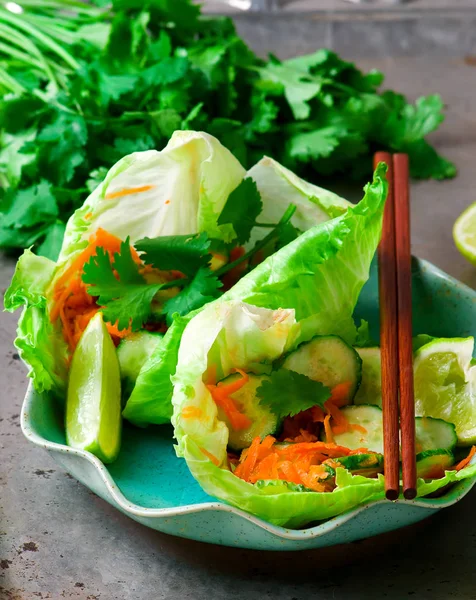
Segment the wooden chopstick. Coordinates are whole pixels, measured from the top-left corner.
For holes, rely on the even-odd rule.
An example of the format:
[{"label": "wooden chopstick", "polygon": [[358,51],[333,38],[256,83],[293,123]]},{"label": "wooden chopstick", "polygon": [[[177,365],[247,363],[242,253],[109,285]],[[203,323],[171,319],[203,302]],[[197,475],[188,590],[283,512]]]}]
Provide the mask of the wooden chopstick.
[{"label": "wooden chopstick", "polygon": [[406,499],[413,499],[416,495],[416,463],[415,440],[415,408],[413,378],[412,319],[411,251],[410,236],[409,185],[409,169],[408,156],[404,154],[394,154],[393,159],[393,169],[395,212],[395,236],[396,258],[397,287],[398,339],[398,360],[400,404],[401,453],[402,459],[403,494]]},{"label": "wooden chopstick", "polygon": [[384,447],[384,464],[386,497],[391,500],[397,499],[399,494],[399,471],[400,427],[401,433],[403,492],[405,499],[413,499],[416,495],[415,417],[413,376],[411,272],[410,218],[409,201],[409,167],[407,155],[378,152],[374,158],[374,166],[383,160],[388,166],[389,192],[384,214],[381,243],[378,251],[382,372],[382,396]]},{"label": "wooden chopstick", "polygon": [[395,238],[395,212],[393,179],[393,162],[390,153],[379,152],[374,155],[374,167],[380,162],[385,162],[388,166],[387,178],[389,184],[388,195],[384,212],[381,241],[378,248],[380,318],[380,329],[382,392],[383,432],[385,487],[386,497],[390,500],[397,500],[399,493],[399,424],[398,391],[397,293]]}]

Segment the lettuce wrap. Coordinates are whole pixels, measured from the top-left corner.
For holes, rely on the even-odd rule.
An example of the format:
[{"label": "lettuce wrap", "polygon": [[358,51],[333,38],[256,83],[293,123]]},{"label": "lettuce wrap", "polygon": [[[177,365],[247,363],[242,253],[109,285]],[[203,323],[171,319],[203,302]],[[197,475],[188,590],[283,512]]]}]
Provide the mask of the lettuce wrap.
[{"label": "lettuce wrap", "polygon": [[[239,368],[240,372],[257,373],[257,365],[277,360],[295,347],[298,340],[302,338],[301,326],[294,309],[266,309],[241,302],[229,300],[210,304],[187,324],[181,340],[176,373],[173,378],[173,414],[172,421],[177,441],[176,451],[178,456],[184,458],[193,476],[208,494],[275,524],[291,528],[296,528],[340,514],[363,503],[384,498],[384,477],[379,473],[376,478],[356,475],[341,467],[335,468],[333,491],[317,492],[283,479],[261,480],[251,483],[237,476],[238,470],[230,459],[227,446],[231,432],[228,424],[221,419],[217,404],[207,384],[209,373],[216,372],[225,377]],[[430,480],[419,478],[417,485],[418,497],[433,493],[449,484],[476,475],[476,463],[458,470],[448,470],[441,478]]]},{"label": "lettuce wrap", "polygon": [[[150,330],[163,332],[175,311],[182,316],[222,294],[222,281],[211,271],[231,261],[231,251],[240,244],[239,234],[246,239],[246,227],[252,229],[254,222],[247,222],[240,205],[250,192],[265,218],[279,221],[292,200],[296,202],[296,212],[288,220],[294,237],[301,232],[290,225],[307,230],[313,223],[329,219],[334,210],[345,211],[348,203],[332,193],[308,184],[269,159],[254,170],[253,181],[234,156],[213,137],[205,133],[190,131],[176,131],[164,150],[134,153],[121,159],[69,220],[57,263],[37,256],[28,250],[20,257],[15,274],[5,297],[5,309],[11,311],[24,307],[18,326],[16,345],[36,388],[40,391],[48,390],[62,398],[66,387],[69,361],[81,334],[94,312],[101,310],[112,337],[116,344],[136,333]],[[146,423],[170,421],[171,412],[170,375],[174,373],[177,354],[169,351],[170,340],[178,341],[181,320],[177,319],[163,343],[155,343],[152,375],[157,365],[166,375],[153,383],[152,388],[140,384],[126,412],[133,422]],[[157,246],[169,263],[179,262],[183,269],[172,266],[161,272],[155,265],[141,265],[138,256],[144,256],[144,250],[135,250],[141,241]],[[190,265],[191,272],[187,274],[191,280],[186,299],[171,305],[166,315],[163,308],[184,288],[170,288]],[[118,297],[104,287],[114,288],[119,272],[128,298]],[[151,347],[140,354],[146,363],[142,380],[149,373]],[[130,392],[142,363],[133,367],[134,378],[123,388]],[[189,240],[195,254],[183,253]],[[231,216],[228,220],[222,216],[225,206]],[[156,397],[159,405],[158,417],[153,407]],[[238,195],[233,195],[245,182],[249,182]],[[245,220],[245,234],[240,223],[240,218]],[[218,266],[211,265],[218,256]],[[265,234],[267,229],[254,228]],[[116,305],[113,311],[108,302]],[[250,184],[256,182],[255,190]]]}]

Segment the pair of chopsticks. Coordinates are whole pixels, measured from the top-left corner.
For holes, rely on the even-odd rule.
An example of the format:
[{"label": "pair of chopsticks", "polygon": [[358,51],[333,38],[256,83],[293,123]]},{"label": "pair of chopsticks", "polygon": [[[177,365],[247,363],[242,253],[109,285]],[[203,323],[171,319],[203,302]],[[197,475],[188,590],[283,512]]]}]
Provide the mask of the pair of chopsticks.
[{"label": "pair of chopsticks", "polygon": [[405,499],[412,499],[416,496],[415,417],[413,378],[412,321],[410,223],[409,198],[409,164],[407,155],[379,152],[374,155],[374,165],[384,161],[388,166],[388,176],[389,190],[383,218],[382,238],[378,249],[381,351],[385,491],[388,500],[397,500],[400,487],[399,459],[401,442],[403,493]]}]

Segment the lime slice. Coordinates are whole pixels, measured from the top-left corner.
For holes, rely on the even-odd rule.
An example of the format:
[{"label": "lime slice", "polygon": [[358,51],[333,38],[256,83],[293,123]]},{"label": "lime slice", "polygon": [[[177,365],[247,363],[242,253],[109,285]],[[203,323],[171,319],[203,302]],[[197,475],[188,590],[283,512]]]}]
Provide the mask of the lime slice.
[{"label": "lime slice", "polygon": [[470,444],[476,442],[476,367],[471,365],[474,345],[474,338],[461,338],[435,339],[419,348],[415,353],[414,364],[415,410],[417,416],[427,416],[442,419],[455,425],[459,444]]},{"label": "lime slice", "polygon": [[89,451],[105,462],[111,462],[116,458],[120,448],[121,426],[121,394],[119,365],[114,345],[103,322],[101,313],[97,313],[90,321],[81,338],[73,356],[69,377],[66,410],[66,439],[69,446]]},{"label": "lime slice", "polygon": [[459,216],[454,225],[453,230],[453,235],[456,246],[463,256],[473,264],[476,265],[476,202],[470,206]]}]

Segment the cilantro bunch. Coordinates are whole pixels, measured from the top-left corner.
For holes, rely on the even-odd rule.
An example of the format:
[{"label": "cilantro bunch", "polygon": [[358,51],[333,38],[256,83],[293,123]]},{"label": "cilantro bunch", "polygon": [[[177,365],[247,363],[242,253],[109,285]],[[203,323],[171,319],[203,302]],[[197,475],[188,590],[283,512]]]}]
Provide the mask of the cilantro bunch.
[{"label": "cilantro bunch", "polygon": [[116,161],[131,152],[163,147],[176,129],[203,130],[217,137],[248,168],[267,153],[308,179],[341,173],[358,177],[371,171],[371,155],[376,148],[409,153],[414,177],[453,177],[456,168],[438,154],[423,138],[443,121],[441,98],[435,95],[419,99],[414,106],[394,92],[378,93],[384,75],[373,71],[366,75],[328,50],[282,62],[273,56],[267,61],[260,60],[237,35],[231,19],[201,17],[199,7],[188,0],[97,0],[90,4],[69,0],[22,0],[23,13],[17,15],[0,6],[0,248],[13,249],[36,245],[37,252],[55,259],[62,240],[65,222]]}]

